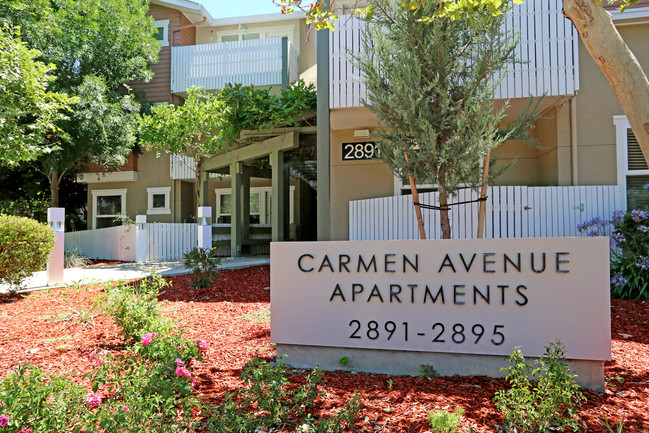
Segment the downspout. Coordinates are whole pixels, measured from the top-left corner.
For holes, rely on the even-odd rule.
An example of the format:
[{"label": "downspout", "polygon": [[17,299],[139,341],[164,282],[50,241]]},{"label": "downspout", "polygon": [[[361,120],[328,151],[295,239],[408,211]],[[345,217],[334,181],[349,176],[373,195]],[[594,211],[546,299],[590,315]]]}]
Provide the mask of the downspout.
[{"label": "downspout", "polygon": [[204,17],[202,21],[195,23],[189,24],[178,28],[172,31],[172,36],[170,40],[170,46],[174,46],[173,42],[174,38],[173,34],[180,31],[201,25],[207,23],[208,18]]},{"label": "downspout", "polygon": [[578,91],[576,91],[574,97],[570,99],[570,114],[571,118],[570,120],[571,142],[571,161],[572,165],[571,169],[572,179],[572,185],[575,186],[579,185],[578,165],[578,152],[577,129],[577,121],[576,98]]}]

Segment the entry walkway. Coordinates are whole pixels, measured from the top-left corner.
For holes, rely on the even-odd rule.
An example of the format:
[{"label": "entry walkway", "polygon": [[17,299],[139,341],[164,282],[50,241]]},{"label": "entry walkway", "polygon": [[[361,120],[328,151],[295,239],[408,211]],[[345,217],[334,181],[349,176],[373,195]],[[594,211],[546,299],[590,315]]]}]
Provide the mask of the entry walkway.
[{"label": "entry walkway", "polygon": [[[73,284],[87,284],[93,282],[102,282],[122,279],[127,280],[147,277],[153,269],[157,274],[165,276],[174,276],[192,273],[185,268],[182,261],[177,261],[138,263],[122,263],[110,265],[95,266],[64,269],[64,281],[60,284],[47,286],[47,272],[43,271],[35,273],[25,281],[24,287],[21,291],[37,290],[60,287]],[[247,257],[225,258],[220,262],[219,269],[227,270],[269,264],[270,260],[268,256]],[[8,287],[0,284],[0,293],[8,292]]]}]

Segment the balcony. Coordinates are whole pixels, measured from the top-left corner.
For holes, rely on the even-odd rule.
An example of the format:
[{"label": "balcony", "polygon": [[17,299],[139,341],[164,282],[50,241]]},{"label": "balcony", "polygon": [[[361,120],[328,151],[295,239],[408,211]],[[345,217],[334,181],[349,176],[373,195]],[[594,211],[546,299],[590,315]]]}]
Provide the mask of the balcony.
[{"label": "balcony", "polygon": [[[543,95],[558,100],[562,97],[574,94],[579,87],[578,76],[578,35],[571,22],[562,15],[562,0],[527,0],[521,5],[515,5],[512,11],[507,13],[504,25],[505,29],[519,32],[520,41],[515,50],[516,57],[522,62],[507,66],[507,71],[495,94],[495,99],[502,99],[535,97]],[[361,48],[361,30],[364,22],[350,16],[342,16],[335,22],[336,30],[330,33],[330,108],[358,107],[362,105],[360,101],[366,97],[366,88],[358,79],[361,73],[348,59],[348,52],[355,53]]]},{"label": "balcony", "polygon": [[226,83],[260,86],[285,85],[294,80],[297,74],[297,56],[287,37],[277,37],[264,39],[172,47],[171,66],[171,91],[182,95],[191,86],[202,87],[208,90],[216,90],[224,87]]}]

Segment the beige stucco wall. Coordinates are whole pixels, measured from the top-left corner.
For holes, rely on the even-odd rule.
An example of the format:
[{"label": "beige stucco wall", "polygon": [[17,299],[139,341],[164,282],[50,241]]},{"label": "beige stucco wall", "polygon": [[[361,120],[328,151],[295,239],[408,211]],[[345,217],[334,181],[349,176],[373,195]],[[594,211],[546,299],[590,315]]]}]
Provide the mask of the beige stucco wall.
[{"label": "beige stucco wall", "polygon": [[[580,90],[577,99],[577,118],[579,169],[579,183],[583,185],[592,184],[615,184],[617,175],[616,162],[615,129],[612,116],[624,114],[614,93],[607,79],[594,62],[580,41],[579,53],[580,63]],[[635,56],[645,71],[649,71],[649,23],[632,25],[618,26],[620,33]]]},{"label": "beige stucco wall", "polygon": [[[137,181],[121,182],[100,182],[88,184],[88,217],[89,225],[92,225],[94,212],[93,205],[93,196],[92,192],[96,190],[117,189],[126,189],[126,213],[128,217],[134,220],[136,215],[147,215],[148,202],[147,188],[158,187],[171,187],[170,194],[170,203],[174,203],[177,192],[173,182],[169,175],[169,156],[164,154],[158,158],[147,152],[145,152],[138,157],[138,162]],[[150,222],[183,222],[181,221],[173,221],[173,212],[165,215],[149,215],[147,219]]]},{"label": "beige stucco wall", "polygon": [[394,189],[394,177],[387,165],[379,160],[342,161],[342,143],[360,141],[364,140],[354,140],[354,129],[345,129],[347,130],[332,131],[330,138],[330,181],[331,203],[330,213],[331,219],[331,240],[348,240],[349,224],[349,216],[348,205],[350,200],[373,198],[393,195]]}]

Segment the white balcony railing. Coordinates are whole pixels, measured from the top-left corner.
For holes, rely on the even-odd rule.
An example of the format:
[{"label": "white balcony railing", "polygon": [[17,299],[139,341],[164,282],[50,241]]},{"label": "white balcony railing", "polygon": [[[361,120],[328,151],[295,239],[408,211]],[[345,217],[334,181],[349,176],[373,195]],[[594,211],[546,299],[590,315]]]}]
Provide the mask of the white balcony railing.
[{"label": "white balcony railing", "polygon": [[[523,5],[515,5],[512,12],[506,13],[505,29],[519,32],[520,42],[514,52],[521,63],[508,66],[507,71],[495,94],[495,99],[524,98],[543,95],[552,96],[572,95],[578,88],[578,35],[571,22],[561,14],[562,0],[524,0]],[[357,53],[361,47],[361,29],[364,23],[350,16],[342,16],[335,22],[336,30],[330,33],[330,108],[354,107],[361,106],[361,99],[366,97],[366,88],[358,79],[361,73],[349,60],[349,53]]]},{"label": "white balcony railing", "polygon": [[194,158],[186,156],[173,154],[170,157],[170,175],[171,179],[178,180],[195,180],[195,172],[194,168],[195,164]]},{"label": "white balcony railing", "polygon": [[194,86],[212,90],[223,88],[226,83],[261,86],[270,85],[280,85],[292,78],[295,68],[293,50],[288,41],[282,42],[286,38],[276,37],[275,38],[172,47],[171,78],[171,92],[176,93],[185,92],[187,88]]}]

